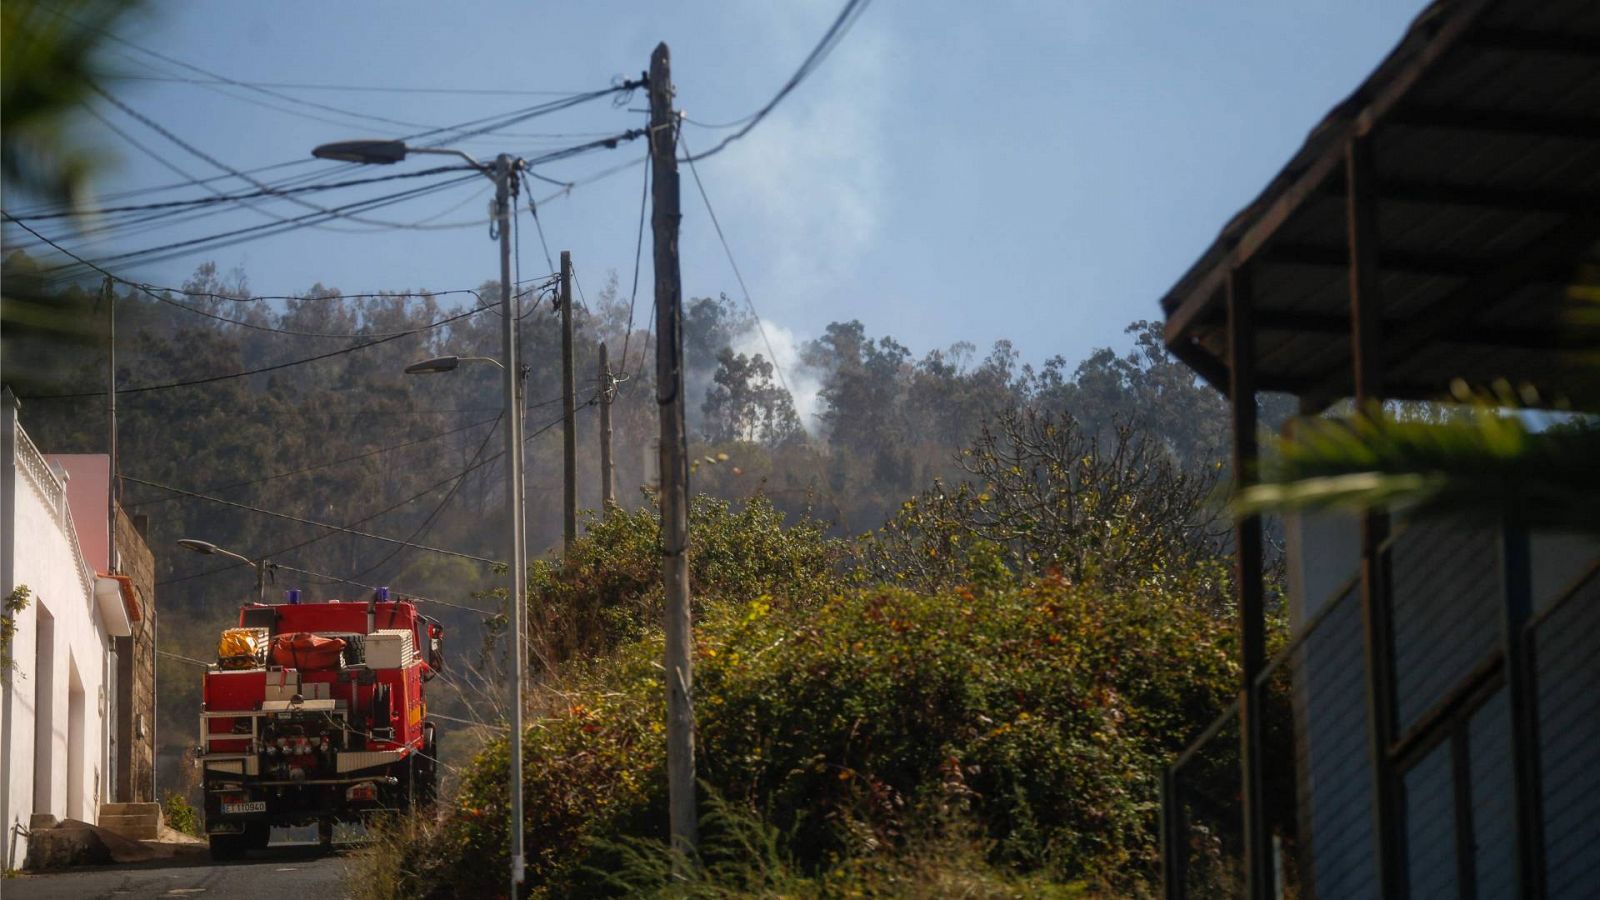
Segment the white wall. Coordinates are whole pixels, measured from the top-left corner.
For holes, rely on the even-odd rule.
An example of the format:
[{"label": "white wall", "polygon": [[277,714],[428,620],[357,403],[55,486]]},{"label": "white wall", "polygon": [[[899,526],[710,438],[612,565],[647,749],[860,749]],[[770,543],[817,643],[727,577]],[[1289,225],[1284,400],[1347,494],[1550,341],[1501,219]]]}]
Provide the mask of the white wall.
[{"label": "white wall", "polygon": [[[13,432],[15,408],[8,401],[4,413],[5,461],[16,460],[13,466],[0,465],[6,521],[0,523],[4,565],[0,567],[0,593],[9,594],[16,585],[27,585],[32,595],[29,607],[17,615],[13,654],[16,665],[4,687],[5,726],[0,736],[0,757],[4,762],[4,848],[0,855],[8,867],[19,867],[26,854],[26,841],[12,830],[19,824],[26,827],[35,812],[96,821],[99,802],[107,790],[106,754],[108,697],[105,673],[112,644],[97,607],[92,574],[87,570],[72,526],[61,479],[47,467],[19,427]],[[47,609],[53,637],[50,673],[37,672],[40,608]],[[40,698],[48,705],[49,733],[35,734]],[[40,747],[48,747],[48,778],[35,784]],[[81,686],[81,705],[74,710],[71,693]],[[82,741],[77,748],[69,748],[69,729]],[[41,681],[49,686],[45,698],[37,697]],[[68,809],[69,797],[78,801],[76,809]],[[69,784],[69,770],[80,776]]]}]

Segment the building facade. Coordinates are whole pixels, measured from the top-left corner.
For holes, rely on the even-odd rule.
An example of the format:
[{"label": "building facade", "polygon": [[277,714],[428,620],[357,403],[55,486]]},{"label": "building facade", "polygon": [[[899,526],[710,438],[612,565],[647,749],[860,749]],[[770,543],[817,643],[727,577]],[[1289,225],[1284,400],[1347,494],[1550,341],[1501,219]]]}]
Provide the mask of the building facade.
[{"label": "building facade", "polygon": [[[111,567],[112,534],[109,499],[109,468],[104,457],[69,457],[53,461],[39,451],[18,421],[18,403],[7,389],[0,415],[0,590],[6,598],[7,666],[0,694],[0,756],[5,772],[0,779],[0,808],[5,822],[4,866],[20,869],[27,855],[29,830],[34,824],[67,818],[95,823],[102,802],[118,799],[117,773],[138,774],[138,738],[118,747],[119,731],[136,727],[139,714],[153,721],[153,684],[146,710],[134,710],[131,698],[139,695],[140,634],[153,631],[153,616],[145,617],[141,604],[153,605],[153,585],[146,576],[142,601],[132,576],[117,574]],[[106,566],[99,570],[84,549],[83,537],[96,534]],[[148,552],[141,539],[127,558],[149,575]],[[127,677],[118,652],[119,642],[127,649]],[[81,477],[78,491],[71,483]]]},{"label": "building facade", "polygon": [[[1526,494],[1497,470],[1484,473],[1480,517],[1409,519],[1403,509],[1371,509],[1358,516],[1288,516],[1286,597],[1265,585],[1262,523],[1251,516],[1238,521],[1235,538],[1243,674],[1236,701],[1170,765],[1163,782],[1163,869],[1167,897],[1587,898],[1596,896],[1595,844],[1600,839],[1600,515],[1560,532],[1529,511]],[[1266,391],[1293,395],[1307,418],[1407,401],[1450,402],[1464,390],[1537,409],[1600,413],[1600,319],[1579,309],[1584,297],[1600,296],[1600,245],[1600,17],[1592,0],[1438,0],[1426,8],[1379,66],[1319,123],[1281,171],[1233,218],[1162,300],[1166,347],[1230,400],[1235,486],[1247,487],[1258,467],[1258,396]],[[1286,647],[1268,647],[1266,617],[1275,603],[1286,603],[1291,629]]]}]

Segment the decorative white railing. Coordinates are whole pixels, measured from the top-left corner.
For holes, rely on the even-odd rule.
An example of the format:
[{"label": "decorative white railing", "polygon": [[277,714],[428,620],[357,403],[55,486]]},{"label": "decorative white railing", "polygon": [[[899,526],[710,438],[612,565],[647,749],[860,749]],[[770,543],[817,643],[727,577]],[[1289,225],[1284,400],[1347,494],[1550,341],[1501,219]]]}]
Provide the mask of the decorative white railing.
[{"label": "decorative white railing", "polygon": [[87,602],[94,603],[94,574],[83,555],[67,498],[65,483],[58,476],[19,423],[15,428],[17,466],[37,492],[72,550]]},{"label": "decorative white railing", "polygon": [[63,514],[66,504],[65,486],[55,474],[48,463],[19,424],[15,429],[16,445],[16,458],[18,469],[25,474],[59,525],[64,525]]}]

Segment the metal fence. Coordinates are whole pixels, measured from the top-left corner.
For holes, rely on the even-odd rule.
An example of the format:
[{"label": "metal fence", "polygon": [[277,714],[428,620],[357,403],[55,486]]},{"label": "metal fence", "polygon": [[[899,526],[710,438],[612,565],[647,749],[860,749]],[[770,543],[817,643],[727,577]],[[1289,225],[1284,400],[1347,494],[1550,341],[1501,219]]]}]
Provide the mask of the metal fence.
[{"label": "metal fence", "polygon": [[[1532,615],[1516,634],[1523,660],[1507,665],[1508,597],[1517,592],[1516,538],[1497,528],[1445,521],[1401,529],[1383,547],[1391,599],[1394,737],[1379,763],[1398,793],[1392,830],[1381,841],[1374,807],[1373,694],[1369,685],[1361,584],[1353,578],[1317,608],[1259,675],[1262,815],[1270,841],[1274,896],[1289,898],[1382,897],[1379,848],[1386,839],[1399,848],[1399,885],[1408,897],[1516,897],[1518,882],[1538,881],[1524,897],[1594,897],[1594,850],[1600,839],[1600,561],[1568,568],[1564,582],[1526,578]],[[1164,780],[1166,897],[1240,897],[1246,894],[1240,703],[1235,702],[1173,763]],[[1536,734],[1520,745],[1535,748],[1536,763],[1519,772],[1512,703],[1515,666],[1528,673]],[[1519,811],[1519,778],[1536,786],[1534,805]],[[1551,568],[1534,542],[1532,572]],[[1519,821],[1537,821],[1530,839],[1520,842]],[[1519,868],[1519,851],[1535,854],[1531,868]]]}]

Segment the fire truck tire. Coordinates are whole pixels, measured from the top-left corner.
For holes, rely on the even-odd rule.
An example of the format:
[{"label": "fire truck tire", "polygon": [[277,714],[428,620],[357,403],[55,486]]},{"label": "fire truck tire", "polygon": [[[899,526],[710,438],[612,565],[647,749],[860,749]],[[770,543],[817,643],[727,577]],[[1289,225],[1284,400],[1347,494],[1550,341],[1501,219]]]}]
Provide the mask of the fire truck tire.
[{"label": "fire truck tire", "polygon": [[413,770],[415,782],[414,799],[418,806],[431,807],[437,799],[438,768],[436,730],[431,722],[424,725],[424,742],[422,751],[424,755],[417,760],[417,768]]},{"label": "fire truck tire", "polygon": [[209,854],[213,861],[230,861],[242,858],[246,849],[246,834],[212,834],[208,836]]},{"label": "fire truck tire", "polygon": [[270,825],[265,822],[252,822],[247,825],[243,836],[246,849],[266,849],[270,843],[271,831]]},{"label": "fire truck tire", "polygon": [[317,826],[318,840],[320,846],[324,848],[329,848],[333,845],[334,827],[334,820],[330,817],[324,817],[318,820]]}]

